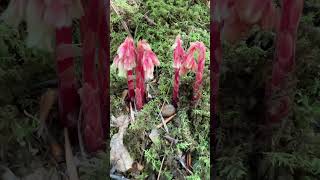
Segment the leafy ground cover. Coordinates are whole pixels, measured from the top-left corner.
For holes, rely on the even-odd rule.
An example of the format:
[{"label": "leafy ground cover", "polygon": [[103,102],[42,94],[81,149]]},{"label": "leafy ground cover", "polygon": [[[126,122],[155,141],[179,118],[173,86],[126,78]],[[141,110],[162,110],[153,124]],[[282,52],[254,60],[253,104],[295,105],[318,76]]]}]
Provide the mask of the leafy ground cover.
[{"label": "leafy ground cover", "polygon": [[[128,178],[139,179],[155,179],[160,175],[160,179],[209,179],[209,127],[210,115],[209,110],[210,106],[209,99],[210,94],[209,73],[208,67],[210,62],[209,51],[209,25],[210,23],[209,8],[205,1],[185,1],[179,0],[173,1],[134,1],[114,0],[111,14],[111,56],[115,58],[117,49],[127,36],[131,34],[135,42],[142,39],[147,40],[160,62],[160,66],[155,68],[154,79],[148,82],[149,92],[152,98],[145,104],[142,110],[135,114],[135,120],[131,122],[124,136],[124,144],[133,160],[143,167],[139,172],[128,172],[122,174]],[[195,107],[191,106],[192,92],[192,88],[195,78],[195,73],[189,73],[181,78],[180,93],[180,105],[176,110],[176,116],[167,124],[168,132],[161,128],[158,129],[158,141],[152,141],[149,137],[149,135],[161,121],[159,114],[163,105],[172,104],[172,99],[174,70],[173,65],[173,50],[172,46],[178,33],[183,41],[183,46],[186,51],[190,45],[190,42],[198,41],[202,41],[207,48],[202,94],[199,104]],[[127,89],[127,83],[126,79],[118,77],[117,71],[113,69],[110,76],[111,113],[115,117],[129,114],[129,109],[123,99],[123,91]],[[176,144],[172,144],[165,138],[168,136],[179,141]],[[117,128],[111,128],[111,136],[117,133]],[[190,174],[187,169],[193,171]],[[185,169],[182,164],[186,165]],[[185,160],[188,159],[189,163]]]}]

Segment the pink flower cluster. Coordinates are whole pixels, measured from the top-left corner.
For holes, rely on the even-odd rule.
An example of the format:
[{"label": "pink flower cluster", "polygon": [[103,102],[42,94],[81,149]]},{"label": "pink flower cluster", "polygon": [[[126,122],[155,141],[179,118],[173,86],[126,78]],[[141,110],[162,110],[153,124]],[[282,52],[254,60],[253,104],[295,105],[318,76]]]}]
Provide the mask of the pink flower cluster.
[{"label": "pink flower cluster", "polygon": [[[127,37],[124,42],[120,45],[118,49],[117,54],[112,65],[113,67],[117,68],[119,72],[119,76],[127,77],[128,82],[129,98],[132,102],[135,95],[137,108],[138,110],[142,109],[143,105],[145,102],[145,82],[149,80],[153,79],[154,67],[161,65],[156,55],[152,50],[150,46],[146,40],[140,40],[137,44],[137,48],[135,48],[133,39],[131,37]],[[133,71],[135,70],[136,76],[136,88],[134,91]]]},{"label": "pink flower cluster", "polygon": [[[182,36],[178,35],[175,42],[173,46],[174,49],[173,66],[175,70],[174,78],[173,93],[173,103],[176,107],[178,104],[178,102],[180,78],[181,75],[185,75],[187,72],[192,71],[196,73],[196,78],[195,82],[193,86],[193,94],[194,92],[193,99],[194,103],[196,103],[200,97],[201,96],[200,89],[202,84],[202,80],[205,62],[206,48],[203,42],[191,42],[189,48],[187,52],[185,52],[182,46],[183,41],[182,43],[181,37]],[[198,54],[198,63],[196,62],[195,57],[195,53],[197,52]]]}]

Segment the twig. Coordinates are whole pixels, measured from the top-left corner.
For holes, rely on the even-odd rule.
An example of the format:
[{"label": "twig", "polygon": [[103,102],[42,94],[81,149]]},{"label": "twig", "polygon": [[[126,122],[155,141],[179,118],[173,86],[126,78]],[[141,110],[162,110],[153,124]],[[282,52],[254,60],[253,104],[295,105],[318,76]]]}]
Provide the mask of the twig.
[{"label": "twig", "polygon": [[[164,120],[164,124],[166,124],[173,119],[176,115],[176,114],[173,115]],[[163,125],[163,123],[162,123],[158,125],[157,126],[158,129],[162,127]]]},{"label": "twig", "polygon": [[[162,122],[162,126],[163,125],[166,132],[169,133],[169,131],[164,119],[161,113],[162,111],[161,109],[159,113],[160,114],[160,118]],[[162,106],[162,108],[163,108],[163,107]]]},{"label": "twig", "polygon": [[153,21],[155,20],[153,20],[147,16],[147,12],[148,13],[147,11],[144,15],[144,17],[149,24],[150,25],[154,26],[155,25],[157,24]]},{"label": "twig", "polygon": [[165,157],[165,154],[162,160],[159,172],[157,179],[158,180],[160,179],[160,177],[163,165]]},{"label": "twig", "polygon": [[180,163],[183,167],[184,168],[191,174],[193,174],[193,172],[189,169],[188,168],[183,161],[181,157],[179,157],[177,158]]},{"label": "twig", "polygon": [[24,109],[24,114],[28,117],[34,120],[40,121],[38,118],[29,113],[25,110]]},{"label": "twig", "polygon": [[131,120],[133,123],[135,119],[133,110],[131,101],[130,103],[130,112]]},{"label": "twig", "polygon": [[[128,34],[128,36],[132,37],[132,36],[126,23],[121,19],[121,21],[122,25],[127,32]],[[114,10],[117,15],[121,17],[121,16],[118,11],[114,5],[112,1],[110,1],[110,5],[113,10]]]},{"label": "twig", "polygon": [[169,133],[168,129],[165,123],[165,121],[161,113],[163,109],[165,103],[164,101],[161,107],[160,111],[158,115],[161,119],[167,133]]},{"label": "twig", "polygon": [[171,137],[167,135],[165,135],[164,138],[171,142],[171,143],[176,144],[180,141],[179,140]]},{"label": "twig", "polygon": [[[164,119],[162,115],[160,115],[160,118],[164,127],[164,128],[169,135],[169,130],[165,122],[164,123]],[[160,113],[161,113],[161,112],[160,111]]]},{"label": "twig", "polygon": [[119,180],[131,180],[126,178],[125,177],[116,175],[114,174],[110,174],[110,176],[112,179]]}]

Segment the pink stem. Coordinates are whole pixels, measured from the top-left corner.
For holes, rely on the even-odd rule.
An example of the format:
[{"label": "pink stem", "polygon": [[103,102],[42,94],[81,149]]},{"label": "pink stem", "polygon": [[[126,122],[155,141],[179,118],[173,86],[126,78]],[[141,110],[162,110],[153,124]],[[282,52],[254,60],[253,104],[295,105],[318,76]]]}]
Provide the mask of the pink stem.
[{"label": "pink stem", "polygon": [[134,100],[134,94],[135,96],[134,87],[134,81],[133,74],[133,70],[129,70],[130,71],[127,71],[128,87],[128,93],[129,99],[132,103]]},{"label": "pink stem", "polygon": [[[79,107],[79,98],[77,92],[76,82],[74,62],[73,58],[59,59],[60,55],[57,53],[57,71],[59,82],[59,108],[60,122],[66,127],[76,127],[77,110]],[[56,46],[58,47],[63,44],[72,44],[72,27],[64,27],[56,30]]]},{"label": "pink stem", "polygon": [[143,66],[142,62],[143,54],[144,50],[142,49],[138,49],[137,56],[136,76],[136,100],[137,110],[141,110],[144,104],[145,100],[145,86],[144,82],[145,82]]},{"label": "pink stem", "polygon": [[[103,74],[99,73],[96,68],[96,49],[98,38],[99,16],[104,16],[99,18],[105,18],[105,14],[99,13],[102,7],[100,5],[98,0],[92,0],[87,3],[85,11],[85,16],[81,19],[83,43],[83,56],[84,60],[83,67],[83,87],[81,94],[83,113],[84,117],[83,121],[84,133],[84,142],[86,147],[89,152],[95,152],[105,148],[104,140],[105,142],[105,133],[102,127],[106,126],[105,120],[102,118],[107,118],[105,109],[103,111],[104,103],[107,103],[102,96],[107,92],[101,89],[102,86],[106,87],[105,80],[104,82],[98,81],[105,78]],[[100,44],[101,48],[105,45]],[[100,62],[102,61],[100,58]]]},{"label": "pink stem", "polygon": [[[279,29],[278,27],[276,46],[276,55],[273,67],[271,82],[269,82],[266,93],[267,103],[267,120],[270,122],[280,122],[283,118],[287,117],[291,108],[291,99],[289,93],[289,78],[293,75],[295,64],[295,52],[296,36],[300,18],[301,16],[303,5],[303,0],[282,0],[282,11]],[[280,91],[285,92],[281,97],[277,97]]]},{"label": "pink stem", "polygon": [[[205,59],[204,55],[200,54],[202,53],[200,51],[199,57],[198,68],[196,74],[196,78],[195,82],[193,86],[193,101],[195,105],[201,96],[201,91],[200,91],[202,84],[203,74],[205,63]],[[200,57],[201,56],[203,57]]]},{"label": "pink stem", "polygon": [[180,79],[180,75],[179,73],[180,69],[178,68],[174,68],[175,70],[174,78],[173,93],[173,104],[176,108],[178,106],[179,100],[179,91]]}]

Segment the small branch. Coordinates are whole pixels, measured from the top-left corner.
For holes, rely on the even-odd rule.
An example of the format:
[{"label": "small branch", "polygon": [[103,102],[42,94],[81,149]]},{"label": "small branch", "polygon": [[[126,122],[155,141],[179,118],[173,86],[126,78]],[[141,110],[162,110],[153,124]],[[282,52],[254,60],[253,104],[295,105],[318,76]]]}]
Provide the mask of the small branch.
[{"label": "small branch", "polygon": [[155,20],[153,20],[147,16],[147,12],[146,14],[145,12],[144,17],[149,24],[150,25],[154,26],[155,25],[157,24],[153,21]]},{"label": "small branch", "polygon": [[160,177],[163,165],[165,157],[165,154],[162,160],[161,166],[159,172],[157,179],[158,180],[160,179]]},{"label": "small branch", "polygon": [[179,140],[171,137],[167,135],[165,135],[164,138],[168,140],[170,142],[174,144],[176,144],[180,141]]},{"label": "small branch", "polygon": [[173,119],[176,115],[176,114],[173,115],[164,120],[164,124],[162,123],[158,125],[157,126],[158,130],[160,128],[165,124],[166,124]]},{"label": "small branch", "polygon": [[131,121],[134,122],[135,120],[134,114],[132,106],[132,102],[130,102],[130,111]]},{"label": "small branch", "polygon": [[167,127],[164,119],[161,113],[162,111],[163,105],[159,113],[161,121],[162,121],[162,125],[163,125],[166,132],[169,133],[168,127]]},{"label": "small branch", "polygon": [[184,168],[189,172],[187,173],[193,174],[193,172],[189,169],[187,167],[183,161],[181,157],[179,157],[177,158],[180,163],[183,167]]}]

